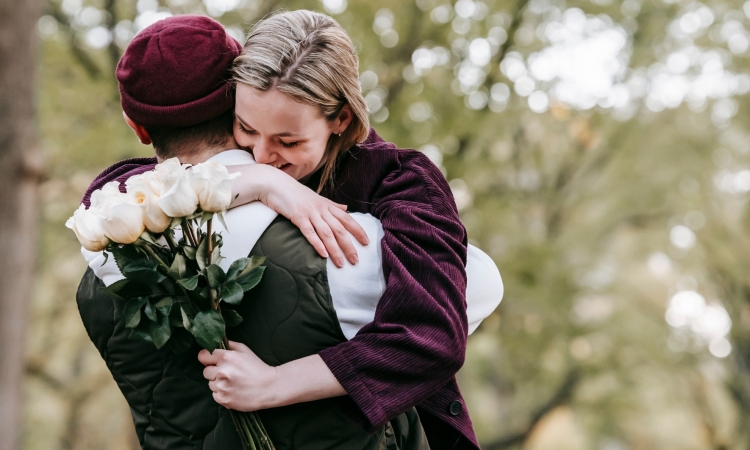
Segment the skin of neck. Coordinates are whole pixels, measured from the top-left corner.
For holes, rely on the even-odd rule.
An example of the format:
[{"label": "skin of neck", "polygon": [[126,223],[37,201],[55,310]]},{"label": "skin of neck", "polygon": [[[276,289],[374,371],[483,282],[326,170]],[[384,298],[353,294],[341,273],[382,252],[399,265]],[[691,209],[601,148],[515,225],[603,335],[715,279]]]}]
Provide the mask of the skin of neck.
[{"label": "skin of neck", "polygon": [[[174,156],[178,158],[181,163],[186,164],[195,165],[201,163],[222,152],[239,148],[234,138],[229,138],[224,145],[206,148],[199,151],[196,151],[194,147],[179,149]],[[157,162],[161,163],[165,160],[156,154]]]}]

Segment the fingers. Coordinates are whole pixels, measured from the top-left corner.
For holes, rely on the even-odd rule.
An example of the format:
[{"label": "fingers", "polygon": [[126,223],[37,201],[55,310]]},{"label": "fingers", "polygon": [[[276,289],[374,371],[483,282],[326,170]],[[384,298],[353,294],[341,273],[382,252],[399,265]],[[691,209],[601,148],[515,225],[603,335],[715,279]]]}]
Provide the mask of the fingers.
[{"label": "fingers", "polygon": [[320,238],[315,228],[307,217],[298,223],[296,220],[292,219],[292,221],[300,230],[304,236],[320,256],[327,259],[329,255],[323,242]]},{"label": "fingers", "polygon": [[369,245],[369,238],[363,227],[349,214],[343,211],[336,209],[329,209],[330,213],[339,220],[346,230],[350,233],[363,245]]},{"label": "fingers", "polygon": [[311,222],[315,228],[315,230],[325,246],[334,264],[338,267],[343,267],[345,262],[342,250],[337,241],[336,237],[328,224],[321,216],[311,218]]},{"label": "fingers", "polygon": [[332,231],[337,242],[347,260],[353,265],[358,262],[358,258],[357,251],[351,240],[350,234],[342,224],[340,220],[332,215],[330,212],[323,213],[323,218],[329,226]]},{"label": "fingers", "polygon": [[229,349],[235,351],[242,353],[252,353],[252,351],[244,344],[239,342],[228,340],[229,345]]},{"label": "fingers", "polygon": [[218,369],[218,367],[213,365],[209,365],[204,368],[203,373],[204,378],[210,381],[215,381],[217,377]]},{"label": "fingers", "polygon": [[347,205],[335,203],[333,203],[334,206],[339,209],[343,211],[347,211],[348,209]]},{"label": "fingers", "polygon": [[224,350],[214,350],[213,354],[204,349],[199,352],[198,357],[199,361],[205,366],[212,365],[216,365],[220,361],[221,357],[221,353]]}]

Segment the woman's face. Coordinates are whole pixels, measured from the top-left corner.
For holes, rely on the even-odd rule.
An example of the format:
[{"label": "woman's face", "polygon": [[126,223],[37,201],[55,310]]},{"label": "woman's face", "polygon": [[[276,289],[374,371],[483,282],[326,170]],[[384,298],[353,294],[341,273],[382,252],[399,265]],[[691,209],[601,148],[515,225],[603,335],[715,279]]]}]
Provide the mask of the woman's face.
[{"label": "woman's face", "polygon": [[258,163],[267,164],[278,168],[298,180],[303,180],[322,166],[324,153],[330,136],[344,131],[349,122],[341,119],[345,114],[332,121],[326,120],[315,106],[301,103],[275,89],[261,91],[239,83],[236,90],[235,119],[233,129],[234,137],[240,147],[250,150]]}]

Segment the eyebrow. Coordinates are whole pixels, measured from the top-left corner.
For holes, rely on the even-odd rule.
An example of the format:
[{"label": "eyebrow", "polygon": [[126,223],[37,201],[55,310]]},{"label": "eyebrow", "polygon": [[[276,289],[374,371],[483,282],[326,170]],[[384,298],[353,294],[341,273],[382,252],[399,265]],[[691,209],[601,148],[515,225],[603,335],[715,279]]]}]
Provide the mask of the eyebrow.
[{"label": "eyebrow", "polygon": [[[292,133],[292,132],[285,131],[285,132],[278,133],[273,136],[282,137],[291,137],[300,136],[302,135]],[[250,126],[235,112],[235,116],[243,126],[244,128],[248,129],[255,130],[255,128]]]}]

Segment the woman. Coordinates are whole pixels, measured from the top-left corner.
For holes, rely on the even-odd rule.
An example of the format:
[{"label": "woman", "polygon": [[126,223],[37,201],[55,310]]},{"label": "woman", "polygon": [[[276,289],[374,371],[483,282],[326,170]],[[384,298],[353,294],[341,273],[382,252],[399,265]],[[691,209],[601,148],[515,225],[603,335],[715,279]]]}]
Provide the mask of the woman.
[{"label": "woman", "polygon": [[367,112],[358,81],[358,60],[353,44],[341,27],[330,17],[308,11],[278,13],[255,26],[234,66],[236,96],[234,134],[239,145],[251,150],[260,165],[241,168],[243,176],[235,185],[239,203],[260,200],[294,221],[323,256],[338,243],[344,250],[330,253],[337,266],[343,264],[343,254],[354,264],[357,256],[340,221],[347,221],[337,204],[346,204],[350,211],[369,213],[381,220],[385,233],[382,244],[386,290],[379,303],[374,320],[351,339],[312,355],[273,368],[245,348],[230,357],[223,351],[199,354],[216,401],[229,408],[250,411],[346,395],[357,405],[348,412],[364,429],[376,429],[415,404],[432,449],[478,449],[470,419],[454,377],[464,360],[467,333],[465,268],[467,239],[448,186],[439,170],[422,153],[401,150],[381,139],[369,126]]}]

